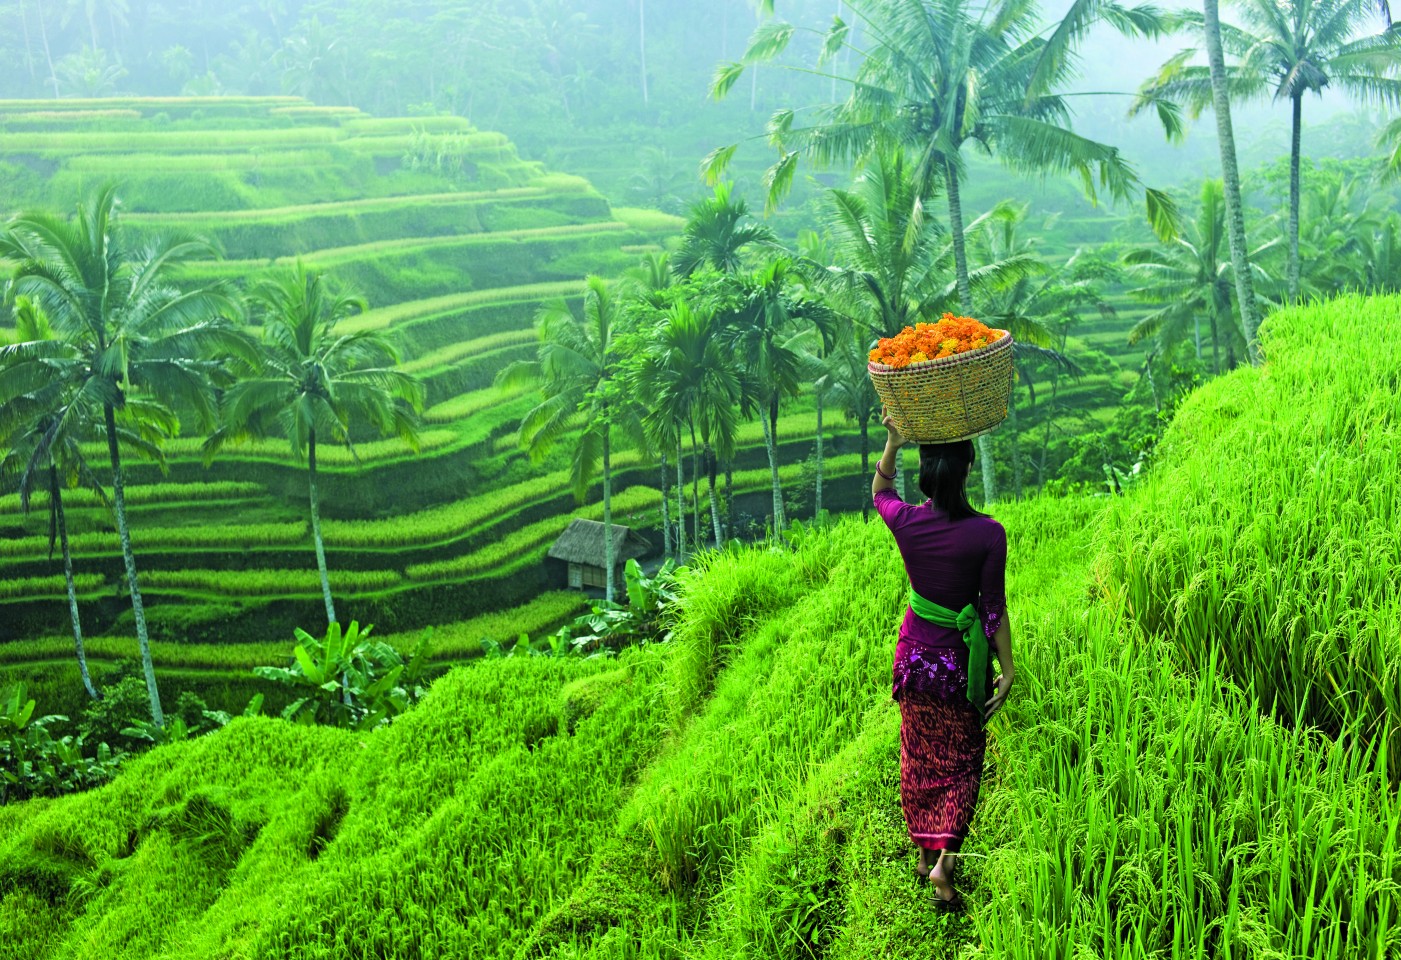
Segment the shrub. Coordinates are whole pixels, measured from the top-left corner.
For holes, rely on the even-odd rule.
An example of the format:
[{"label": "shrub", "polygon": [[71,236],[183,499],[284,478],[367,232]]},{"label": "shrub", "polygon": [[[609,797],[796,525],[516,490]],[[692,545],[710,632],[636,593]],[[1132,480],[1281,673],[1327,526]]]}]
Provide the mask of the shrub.
[{"label": "shrub", "polygon": [[367,639],[373,627],[368,625],[362,631],[354,620],[343,631],[339,623],[331,623],[324,638],[316,638],[299,629],[295,632],[299,642],[293,648],[293,665],[287,668],[260,666],[253,671],[257,676],[292,688],[302,694],[283,710],[282,717],[303,724],[323,723],[360,730],[371,729],[406,711],[425,691],[419,683],[424,663],[425,638],[406,662],[392,645]]},{"label": "shrub", "polygon": [[0,805],[34,796],[56,796],[92,787],[109,779],[115,774],[122,757],[105,743],[98,744],[90,756],[86,754],[83,735],[55,737],[49,728],[69,719],[60,715],[34,716],[36,701],[27,697],[27,685],[21,684],[0,690]]}]

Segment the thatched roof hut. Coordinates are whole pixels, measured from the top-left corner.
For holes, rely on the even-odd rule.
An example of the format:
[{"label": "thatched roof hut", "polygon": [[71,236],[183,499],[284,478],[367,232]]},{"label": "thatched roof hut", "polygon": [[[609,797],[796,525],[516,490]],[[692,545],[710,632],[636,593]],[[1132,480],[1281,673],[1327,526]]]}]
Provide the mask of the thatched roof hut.
[{"label": "thatched roof hut", "polygon": [[[568,567],[568,583],[571,588],[602,587],[605,583],[606,564],[604,530],[604,523],[585,519],[574,519],[549,550],[548,557],[564,562]],[[615,567],[620,568],[629,559],[643,556],[651,551],[652,545],[648,540],[629,527],[613,523],[611,527]]]}]

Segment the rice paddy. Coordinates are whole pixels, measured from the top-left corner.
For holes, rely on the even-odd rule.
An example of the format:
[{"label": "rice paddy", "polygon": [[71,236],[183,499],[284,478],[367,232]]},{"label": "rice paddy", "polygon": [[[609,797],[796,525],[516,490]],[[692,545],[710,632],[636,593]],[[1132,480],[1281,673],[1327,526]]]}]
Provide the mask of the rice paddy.
[{"label": "rice paddy", "polygon": [[[1320,378],[1299,337],[1367,311],[1386,332],[1401,320],[1397,303],[1343,302],[1278,316],[1266,333],[1270,366],[1231,374],[1184,410],[1160,473],[1121,497],[1040,498],[995,509],[1009,533],[1009,597],[1019,680],[1007,707],[991,726],[990,765],[960,874],[969,913],[945,918],[927,906],[898,806],[898,713],[889,699],[890,652],[907,581],[885,528],[849,518],[784,548],[762,545],[703,555],[686,576],[670,640],[599,660],[511,657],[450,669],[412,712],[374,733],[353,735],[248,717],[209,737],[158,749],[127,766],[112,785],[79,795],[0,809],[0,914],[17,955],[327,957],[344,955],[774,960],[930,956],[1196,958],[1277,956],[1390,960],[1401,953],[1401,809],[1386,731],[1366,697],[1332,702],[1323,724],[1278,709],[1293,646],[1320,630],[1370,664],[1369,622],[1396,623],[1388,595],[1365,589],[1385,568],[1360,571],[1362,619],[1348,620],[1301,589],[1259,598],[1301,633],[1241,627],[1242,613],[1142,548],[1146,529],[1172,530],[1193,515],[1244,524],[1229,490],[1196,483],[1192,470],[1213,462],[1221,480],[1256,468],[1265,453],[1325,471],[1333,499],[1309,499],[1339,532],[1333,550],[1255,530],[1198,544],[1194,565],[1244,597],[1263,549],[1279,573],[1329,582],[1357,566],[1354,539],[1395,531],[1395,496],[1377,465],[1393,461],[1401,416],[1389,387],[1401,372],[1396,356],[1378,347]],[[1287,517],[1298,497],[1286,482],[1237,491],[1256,517]],[[1274,675],[1242,667],[1247,637],[1276,663]],[[1261,423],[1261,444],[1244,444],[1228,425],[1249,415]],[[449,646],[470,650],[482,618],[456,632]],[[1381,670],[1396,670],[1395,651],[1383,647]]]}]

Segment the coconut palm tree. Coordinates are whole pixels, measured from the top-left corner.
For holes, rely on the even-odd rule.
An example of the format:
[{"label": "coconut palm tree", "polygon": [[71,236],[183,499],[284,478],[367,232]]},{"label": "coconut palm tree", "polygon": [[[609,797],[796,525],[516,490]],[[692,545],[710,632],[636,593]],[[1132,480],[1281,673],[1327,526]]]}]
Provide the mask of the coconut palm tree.
[{"label": "coconut palm tree", "polygon": [[990,269],[1016,261],[1017,271],[1003,271],[1003,282],[985,284],[979,297],[979,312],[990,325],[1013,333],[1013,357],[1018,376],[1008,406],[1008,423],[1011,440],[1014,496],[1020,500],[1023,483],[1017,384],[1024,385],[1034,402],[1034,370],[1047,365],[1057,372],[1077,377],[1083,373],[1078,365],[1060,350],[1052,348],[1051,320],[1073,323],[1080,308],[1103,303],[1093,279],[1074,276],[1074,258],[1060,269],[1053,269],[1036,255],[1037,238],[1027,238],[1019,232],[1029,207],[1004,202],[979,221],[979,230],[971,237],[976,254]]},{"label": "coconut palm tree", "polygon": [[[979,7],[964,0],[854,0],[848,5],[872,45],[862,52],[847,100],[820,108],[806,126],[797,126],[794,110],[780,110],[769,122],[769,139],[780,149],[780,159],[765,175],[771,207],[790,189],[800,156],[822,163],[866,162],[893,147],[910,152],[917,164],[914,219],[923,218],[923,203],[942,182],[946,197],[959,309],[968,314],[974,309],[965,238],[962,185],[968,174],[962,153],[972,144],[1017,171],[1075,174],[1093,199],[1100,187],[1116,200],[1129,197],[1142,187],[1135,173],[1116,148],[1074,134],[1069,128],[1070,108],[1059,92],[1072,78],[1073,51],[1090,27],[1102,19],[1130,35],[1156,34],[1163,27],[1159,11],[1151,6],[1109,9],[1093,0],[1076,0],[1048,36],[1041,36],[1035,8],[1030,2]],[[711,91],[724,97],[745,69],[780,56],[796,33],[792,25],[772,20],[758,28],[743,59],[719,69]],[[1170,235],[1176,225],[1173,204],[1164,193],[1146,189],[1149,219],[1161,236]],[[822,41],[818,70],[848,46],[849,25],[838,20]],[[708,177],[717,177],[735,153],[737,144],[714,150],[704,165]],[[995,493],[984,439],[984,487],[989,501]]]},{"label": "coconut palm tree", "polygon": [[1141,284],[1129,291],[1132,298],[1158,306],[1129,331],[1130,344],[1154,337],[1160,355],[1171,356],[1179,344],[1190,336],[1197,360],[1203,360],[1202,319],[1207,321],[1213,371],[1222,373],[1221,348],[1227,346],[1228,357],[1244,356],[1246,347],[1243,334],[1235,319],[1231,296],[1232,287],[1231,264],[1226,248],[1226,213],[1222,180],[1205,180],[1202,186],[1199,213],[1172,244],[1136,248],[1123,257],[1130,275]]},{"label": "coconut palm tree", "polygon": [[[1302,0],[1288,4],[1273,0],[1244,0],[1237,6],[1245,26],[1219,25],[1220,47],[1235,60],[1231,65],[1222,64],[1226,94],[1238,100],[1270,96],[1276,101],[1289,101],[1291,112],[1286,282],[1288,302],[1297,302],[1301,294],[1299,237],[1301,192],[1300,173],[1303,100],[1307,94],[1321,95],[1326,88],[1340,88],[1363,102],[1392,108],[1401,103],[1401,32],[1389,27],[1377,33],[1365,32],[1378,22],[1378,0]],[[1161,101],[1182,102],[1194,118],[1213,105],[1215,96],[1210,67],[1188,64],[1199,52],[1192,47],[1177,53],[1143,89],[1137,108]],[[1188,12],[1177,17],[1180,24],[1204,39],[1207,15]]]},{"label": "coconut palm tree", "polygon": [[[699,474],[706,472],[713,539],[716,546],[724,539],[717,490],[717,463],[733,456],[740,413],[750,408],[754,399],[748,392],[742,368],[725,342],[724,317],[703,301],[693,304],[685,298],[677,300],[665,313],[663,322],[657,327],[645,360],[639,365],[635,381],[638,394],[649,396],[648,413],[655,432],[666,433],[670,423],[690,433],[693,456],[693,488],[699,512]],[[697,546],[702,541],[698,523],[696,531]]]},{"label": "coconut palm tree", "polygon": [[605,560],[605,598],[610,604],[614,600],[615,579],[611,509],[611,453],[615,426],[634,415],[625,393],[617,382],[622,357],[619,352],[620,304],[606,281],[593,275],[587,278],[581,318],[562,300],[542,308],[537,320],[539,343],[536,360],[516,361],[502,370],[496,380],[501,386],[537,385],[544,398],[523,417],[519,432],[520,444],[537,460],[545,455],[566,434],[574,445],[571,476],[575,499],[582,503],[601,465],[603,488]]},{"label": "coconut palm tree", "polygon": [[671,258],[671,266],[679,277],[688,277],[705,267],[723,273],[734,273],[742,267],[742,253],[746,247],[757,244],[772,244],[775,239],[771,229],[751,219],[745,200],[733,195],[733,184],[721,182],[716,185],[713,196],[692,204],[690,215],[683,232],[680,246]]},{"label": "coconut palm tree", "polygon": [[217,417],[213,387],[225,377],[222,358],[245,350],[246,342],[229,320],[241,311],[237,302],[219,285],[182,291],[169,277],[182,262],[218,255],[209,241],[182,235],[166,235],[137,248],[128,247],[115,214],[118,206],[115,188],[109,186],[84,199],[72,220],[41,212],[24,213],[9,221],[0,235],[0,257],[15,264],[12,287],[16,294],[28,296],[47,314],[63,343],[73,351],[74,379],[100,403],[112,475],[112,498],[153,720],[160,727],[163,718],[126,514],[118,414],[137,435],[159,430],[160,410],[177,409],[189,412],[198,424],[212,427]]},{"label": "coconut palm tree", "polygon": [[792,258],[779,255],[748,275],[717,278],[714,289],[723,318],[723,338],[750,384],[763,429],[772,482],[775,531],[780,532],[787,526],[778,467],[777,422],[782,398],[796,396],[803,381],[801,353],[790,344],[794,333],[817,331],[825,342],[831,342],[833,328],[832,315],[825,303],[803,291],[801,272]]},{"label": "coconut palm tree", "polygon": [[[42,487],[48,494],[50,557],[56,544],[60,547],[76,654],[83,686],[92,699],[102,699],[93,685],[87,664],[75,585],[63,495],[64,489],[80,486],[93,492],[104,503],[110,502],[84,454],[83,444],[103,440],[101,380],[82,377],[82,353],[57,339],[45,314],[26,297],[18,297],[14,308],[17,342],[0,350],[0,474],[15,475],[22,513],[29,513],[34,492]],[[155,459],[161,459],[158,445],[119,422],[120,443]],[[162,434],[173,430],[175,417],[163,409],[147,411],[133,422]],[[154,406],[148,401],[132,400],[132,404]]]},{"label": "coconut palm tree", "polygon": [[240,364],[240,379],[223,394],[221,426],[203,444],[207,461],[228,444],[279,435],[287,439],[294,457],[307,463],[311,526],[328,625],[338,623],[329,582],[321,524],[316,470],[318,442],[342,443],[353,449],[351,432],[366,426],[381,435],[395,434],[415,449],[418,441],[414,412],[421,408],[424,390],[416,379],[396,367],[400,356],[381,331],[337,332],[336,325],[366,309],[364,299],[335,292],[323,275],[308,271],[301,262],[256,283],[249,295],[250,308],[262,327],[262,344]]}]

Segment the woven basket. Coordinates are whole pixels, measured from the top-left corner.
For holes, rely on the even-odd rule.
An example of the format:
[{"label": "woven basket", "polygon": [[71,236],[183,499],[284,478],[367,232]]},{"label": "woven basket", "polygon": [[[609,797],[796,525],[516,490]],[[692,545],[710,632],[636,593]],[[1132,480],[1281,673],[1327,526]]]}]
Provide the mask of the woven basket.
[{"label": "woven basket", "polygon": [[921,443],[943,443],[973,438],[990,430],[1006,418],[1013,381],[1013,339],[1009,331],[994,331],[1001,336],[987,347],[942,359],[918,362],[897,368],[874,362],[868,362],[869,376],[893,423],[906,439]]}]

